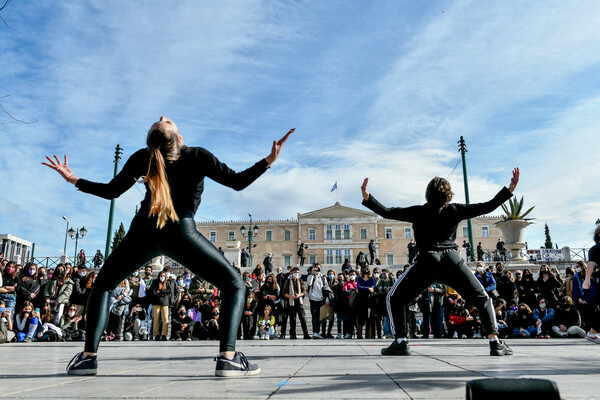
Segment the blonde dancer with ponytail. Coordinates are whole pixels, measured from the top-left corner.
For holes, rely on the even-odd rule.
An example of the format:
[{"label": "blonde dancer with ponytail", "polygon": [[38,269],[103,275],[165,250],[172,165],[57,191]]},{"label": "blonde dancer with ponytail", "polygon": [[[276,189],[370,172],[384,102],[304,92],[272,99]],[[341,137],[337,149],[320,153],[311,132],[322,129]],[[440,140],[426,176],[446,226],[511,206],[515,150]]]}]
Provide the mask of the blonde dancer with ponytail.
[{"label": "blonde dancer with ponytail", "polygon": [[253,376],[260,373],[260,367],[250,363],[242,353],[235,351],[236,336],[245,300],[245,284],[238,273],[212,244],[196,230],[193,217],[200,203],[206,177],[235,190],[242,190],[263,174],[278,157],[284,144],[294,129],[290,130],[281,140],[273,142],[270,154],[246,170],[238,172],[232,170],[204,148],[185,146],[176,126],[171,120],[163,116],[151,126],[147,138],[147,147],[139,150],[130,157],[119,174],[108,183],[98,183],[76,177],[68,165],[68,160],[65,155],[63,163],[56,155],[43,164],[55,170],[68,182],[75,185],[80,191],[109,199],[117,198],[142,177],[146,188],[146,194],[127,234],[106,260],[97,277],[88,301],[87,310],[86,339],[84,350],[73,358],[67,368],[67,373],[75,375],[93,375],[97,373],[97,361],[96,354],[101,337],[108,321],[110,292],[133,272],[153,257],[165,255],[188,267],[197,275],[221,289],[223,299],[220,317],[220,352],[217,358],[215,375],[223,377]]}]

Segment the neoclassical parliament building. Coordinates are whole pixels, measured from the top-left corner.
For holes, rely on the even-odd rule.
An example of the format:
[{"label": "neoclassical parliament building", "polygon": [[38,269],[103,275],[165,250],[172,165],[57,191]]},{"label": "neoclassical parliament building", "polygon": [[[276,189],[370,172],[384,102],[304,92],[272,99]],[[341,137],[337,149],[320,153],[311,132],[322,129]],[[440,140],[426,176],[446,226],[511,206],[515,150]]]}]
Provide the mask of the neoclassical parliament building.
[{"label": "neoclassical parliament building", "polygon": [[[343,206],[336,202],[333,206],[297,215],[297,219],[279,220],[254,220],[249,228],[250,221],[222,221],[196,222],[197,229],[217,247],[226,248],[240,240],[242,248],[248,246],[247,238],[243,237],[240,231],[242,225],[249,229],[257,225],[258,233],[253,239],[253,265],[260,263],[269,252],[273,254],[275,266],[297,266],[299,261],[297,253],[299,243],[303,241],[308,247],[306,264],[318,262],[324,265],[338,267],[348,258],[354,266],[357,255],[361,251],[368,255],[368,243],[372,238],[376,245],[376,257],[380,260],[382,265],[402,265],[408,262],[408,245],[413,235],[411,224],[382,218],[372,212]],[[474,245],[481,241],[484,249],[495,249],[502,232],[495,225],[501,218],[484,216],[472,219]],[[468,240],[467,221],[463,221],[459,226],[457,233],[457,243],[460,247],[464,240]]]}]

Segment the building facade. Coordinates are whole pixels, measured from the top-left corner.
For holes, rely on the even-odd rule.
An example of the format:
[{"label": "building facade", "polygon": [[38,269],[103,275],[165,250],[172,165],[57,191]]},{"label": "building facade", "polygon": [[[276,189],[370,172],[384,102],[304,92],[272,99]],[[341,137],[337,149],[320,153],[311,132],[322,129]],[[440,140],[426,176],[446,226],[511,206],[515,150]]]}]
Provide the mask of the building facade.
[{"label": "building facade", "polygon": [[[353,265],[360,251],[369,254],[368,247],[369,241],[373,239],[376,246],[376,256],[384,266],[401,265],[408,263],[408,245],[413,236],[412,224],[393,220],[384,219],[371,212],[347,207],[335,202],[333,206],[297,215],[297,219],[252,221],[259,229],[258,233],[253,239],[253,265],[260,264],[269,252],[273,254],[275,266],[294,266],[299,264],[298,249],[300,241],[308,246],[306,265],[318,262],[324,266],[339,267],[348,258]],[[240,241],[243,249],[248,247],[247,239],[242,236],[239,229],[243,225],[248,226],[249,221],[221,221],[197,222],[197,229],[217,247],[227,248],[227,241]],[[484,249],[494,251],[502,232],[494,225],[501,217],[479,217],[472,220],[474,244],[481,242]],[[468,243],[468,234],[467,221],[459,225],[457,233],[457,243],[460,247],[465,239]]]},{"label": "building facade", "polygon": [[32,242],[30,242],[12,235],[8,234],[0,234],[0,251],[8,261],[14,261],[19,264],[24,263],[30,260],[32,248]]}]

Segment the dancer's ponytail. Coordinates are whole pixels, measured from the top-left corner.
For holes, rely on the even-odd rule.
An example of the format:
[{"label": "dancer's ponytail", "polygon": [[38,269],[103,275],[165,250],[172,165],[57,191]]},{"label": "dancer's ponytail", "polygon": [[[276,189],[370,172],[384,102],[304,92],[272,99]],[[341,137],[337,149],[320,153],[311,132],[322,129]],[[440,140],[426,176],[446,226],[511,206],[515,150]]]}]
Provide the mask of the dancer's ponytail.
[{"label": "dancer's ponytail", "polygon": [[[170,219],[171,221],[178,222],[179,218],[174,208],[172,199],[170,186],[167,178],[166,165],[166,161],[173,161],[177,159],[179,155],[179,147],[176,139],[165,137],[167,135],[173,136],[170,132],[163,132],[159,130],[152,130],[148,135],[147,143],[150,153],[150,158],[148,170],[144,180],[148,185],[151,192],[151,202],[150,206],[149,217],[157,216],[157,228],[162,229]],[[164,156],[160,148],[164,146],[167,157]]]}]

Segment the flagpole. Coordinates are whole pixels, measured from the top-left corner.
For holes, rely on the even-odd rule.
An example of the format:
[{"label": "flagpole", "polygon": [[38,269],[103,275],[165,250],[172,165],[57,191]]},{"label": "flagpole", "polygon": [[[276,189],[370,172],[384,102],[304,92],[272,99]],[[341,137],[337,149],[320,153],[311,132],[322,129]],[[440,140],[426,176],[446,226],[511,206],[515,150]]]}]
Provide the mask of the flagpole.
[{"label": "flagpole", "polygon": [[338,194],[337,183],[337,179],[336,181],[336,191],[335,189],[336,195],[336,203],[339,203],[338,198]]}]

